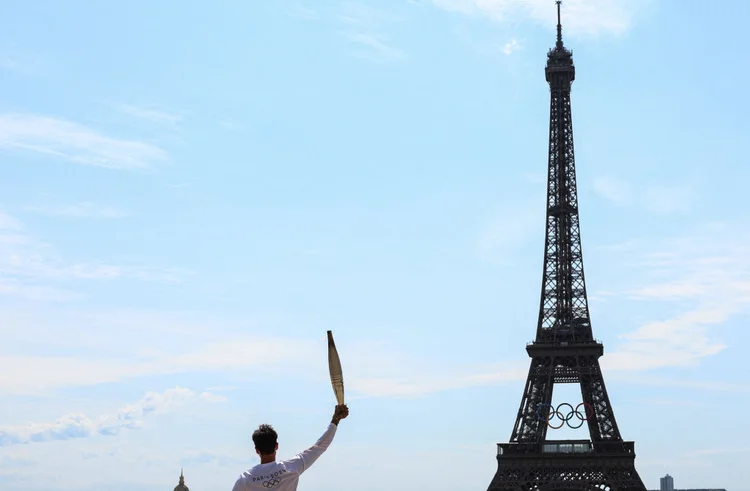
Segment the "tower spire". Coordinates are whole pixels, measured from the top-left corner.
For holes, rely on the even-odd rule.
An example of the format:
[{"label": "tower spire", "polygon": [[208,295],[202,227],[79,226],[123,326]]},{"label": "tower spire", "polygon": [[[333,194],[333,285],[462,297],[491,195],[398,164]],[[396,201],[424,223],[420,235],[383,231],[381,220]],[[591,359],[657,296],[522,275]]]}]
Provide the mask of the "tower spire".
[{"label": "tower spire", "polygon": [[181,471],[178,485],[174,488],[174,491],[189,491],[189,488],[185,485],[184,472],[184,471],[181,467]]},{"label": "tower spire", "polygon": [[556,0],[557,10],[557,41],[556,45],[559,49],[563,48],[562,34],[561,17],[561,6],[562,0]]}]

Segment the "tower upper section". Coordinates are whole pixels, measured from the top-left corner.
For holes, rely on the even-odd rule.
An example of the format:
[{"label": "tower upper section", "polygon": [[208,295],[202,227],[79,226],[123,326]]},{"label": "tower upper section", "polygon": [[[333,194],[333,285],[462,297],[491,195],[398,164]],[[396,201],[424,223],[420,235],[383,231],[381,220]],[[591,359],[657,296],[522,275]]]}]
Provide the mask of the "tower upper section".
[{"label": "tower upper section", "polygon": [[569,89],[571,84],[575,78],[575,69],[572,57],[572,51],[568,49],[563,45],[561,19],[561,0],[557,0],[557,41],[555,47],[549,50],[547,63],[545,71],[546,75],[546,79],[552,90]]},{"label": "tower upper section", "polygon": [[563,44],[560,16],[560,0],[557,4],[558,21],[556,46],[547,54],[546,78],[550,86],[550,115],[547,204],[544,271],[536,344],[566,346],[572,343],[593,343],[584,276],[578,207],[571,101],[571,85],[576,75],[571,53]]}]

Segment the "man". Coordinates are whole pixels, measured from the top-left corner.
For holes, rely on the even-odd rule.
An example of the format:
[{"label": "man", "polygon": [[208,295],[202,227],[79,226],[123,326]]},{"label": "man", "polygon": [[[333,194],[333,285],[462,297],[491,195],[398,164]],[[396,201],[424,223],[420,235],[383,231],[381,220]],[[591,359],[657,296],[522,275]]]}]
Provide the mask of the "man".
[{"label": "man", "polygon": [[260,425],[252,436],[256,451],[260,458],[260,463],[242,474],[235,483],[233,491],[295,491],[297,488],[299,476],[313,464],[328,447],[333,439],[339,422],[348,416],[349,411],[347,405],[336,405],[330,425],[325,432],[313,446],[292,458],[286,461],[276,462],[276,454],[278,447],[276,431],[269,425]]}]

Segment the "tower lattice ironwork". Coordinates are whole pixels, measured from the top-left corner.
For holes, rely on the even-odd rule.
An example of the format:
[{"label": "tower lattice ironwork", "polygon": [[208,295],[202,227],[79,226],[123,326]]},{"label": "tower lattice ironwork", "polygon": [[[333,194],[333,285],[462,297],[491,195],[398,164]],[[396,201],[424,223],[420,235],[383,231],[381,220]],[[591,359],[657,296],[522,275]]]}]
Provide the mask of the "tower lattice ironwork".
[{"label": "tower lattice ironwork", "polygon": [[[646,491],[635,467],[634,443],[622,440],[605,385],[599,362],[604,346],[593,338],[585,284],[579,221],[571,108],[571,86],[576,74],[571,53],[563,44],[559,1],[557,1],[557,43],[548,53],[545,73],[550,89],[550,119],[545,254],[539,316],[535,341],[525,348],[532,361],[510,442],[498,444],[498,470],[489,487],[489,491],[550,491],[564,489],[627,491]],[[580,425],[587,424],[590,440],[547,440],[547,432],[553,417],[564,423],[563,418],[571,418]],[[583,403],[561,414],[551,405],[554,385],[560,383],[579,383]]]}]

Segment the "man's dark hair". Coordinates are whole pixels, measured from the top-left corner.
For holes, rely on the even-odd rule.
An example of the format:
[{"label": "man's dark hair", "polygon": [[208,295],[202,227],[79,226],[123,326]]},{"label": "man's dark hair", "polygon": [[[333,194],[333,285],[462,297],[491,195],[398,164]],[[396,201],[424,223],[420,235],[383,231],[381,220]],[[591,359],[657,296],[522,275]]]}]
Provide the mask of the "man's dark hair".
[{"label": "man's dark hair", "polygon": [[252,439],[255,445],[255,447],[261,454],[266,455],[274,453],[277,442],[278,435],[271,425],[263,424],[258,427],[252,435]]}]

